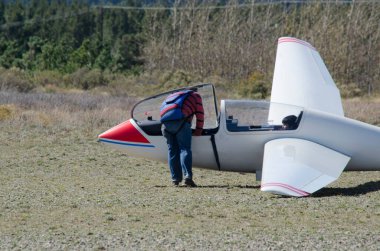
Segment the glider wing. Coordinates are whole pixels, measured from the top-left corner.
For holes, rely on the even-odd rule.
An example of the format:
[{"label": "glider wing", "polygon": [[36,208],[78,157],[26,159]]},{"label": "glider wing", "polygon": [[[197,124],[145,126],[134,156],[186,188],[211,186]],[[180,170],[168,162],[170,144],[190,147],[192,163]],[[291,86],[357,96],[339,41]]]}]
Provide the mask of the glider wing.
[{"label": "glider wing", "polygon": [[333,150],[307,140],[291,138],[284,138],[270,141],[265,144],[264,160],[263,164],[261,190],[283,195],[300,197],[307,196],[316,191],[324,187],[337,179],[340,175],[350,159],[351,158]]}]

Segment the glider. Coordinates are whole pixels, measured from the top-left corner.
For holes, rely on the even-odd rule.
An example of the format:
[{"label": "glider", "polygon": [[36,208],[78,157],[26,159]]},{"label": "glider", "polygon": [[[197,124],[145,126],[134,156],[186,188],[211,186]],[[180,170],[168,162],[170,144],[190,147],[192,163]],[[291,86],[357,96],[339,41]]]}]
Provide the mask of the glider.
[{"label": "glider", "polygon": [[[215,94],[215,90],[213,84],[201,84],[196,86],[203,100],[205,112],[205,123],[203,135],[192,139],[193,163],[195,167],[224,171],[256,173],[256,179],[261,181],[261,191],[282,195],[301,197],[309,195],[326,186],[337,179],[343,171],[380,171],[380,128],[375,126],[344,117],[340,93],[317,50],[307,42],[292,37],[283,37],[278,40],[278,44],[270,102],[261,100],[222,100],[218,109]],[[183,88],[159,94],[140,101],[132,109],[130,119],[97,136],[99,141],[122,150],[131,155],[167,162],[167,144],[161,133],[159,109],[162,102],[167,96]],[[289,130],[284,130],[281,120],[292,114],[295,119],[294,127]]]}]

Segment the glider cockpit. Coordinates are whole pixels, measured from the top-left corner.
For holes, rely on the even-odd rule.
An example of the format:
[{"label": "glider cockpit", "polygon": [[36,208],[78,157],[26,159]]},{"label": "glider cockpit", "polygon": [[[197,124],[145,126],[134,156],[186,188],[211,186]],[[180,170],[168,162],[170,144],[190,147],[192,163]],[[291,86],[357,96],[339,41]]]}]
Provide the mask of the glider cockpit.
[{"label": "glider cockpit", "polygon": [[284,130],[282,123],[282,119],[288,116],[295,116],[294,126],[289,130],[293,130],[297,129],[301,121],[303,112],[303,108],[291,105],[273,103],[263,100],[225,100],[222,104],[224,110],[226,121],[226,128],[228,132],[272,131],[279,130]]},{"label": "glider cockpit", "polygon": [[[296,125],[292,130],[297,129],[301,120],[303,109],[296,106],[273,103],[263,100],[222,100],[221,110],[219,113],[217,105],[214,86],[211,84],[202,84],[195,86],[198,92],[202,97],[205,115],[205,121],[203,135],[212,135],[218,132],[220,123],[224,123],[227,133],[232,132],[245,132],[266,131],[283,130],[281,120],[287,116],[292,115],[297,117]],[[184,89],[178,89],[163,93],[144,99],[135,105],[131,112],[131,116],[136,122],[139,127],[147,134],[151,136],[162,136],[159,109],[159,108],[166,97],[172,93],[183,90]]]},{"label": "glider cockpit", "polygon": [[[131,112],[131,116],[145,133],[152,136],[157,136],[162,135],[161,130],[160,116],[160,112],[159,108],[166,97],[172,93],[186,89],[182,88],[159,94],[148,98],[141,101],[134,106]],[[199,93],[202,98],[205,115],[203,135],[210,135],[214,134],[218,131],[219,125],[217,104],[215,96],[215,90],[213,84],[201,84],[193,87],[193,88],[197,88],[197,92]],[[195,126],[193,124],[193,129]]]}]

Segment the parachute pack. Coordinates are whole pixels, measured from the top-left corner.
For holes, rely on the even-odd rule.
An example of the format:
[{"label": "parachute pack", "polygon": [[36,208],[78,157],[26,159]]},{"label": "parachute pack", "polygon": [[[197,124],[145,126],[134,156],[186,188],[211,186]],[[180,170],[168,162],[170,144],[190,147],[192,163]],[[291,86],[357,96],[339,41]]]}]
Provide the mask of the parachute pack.
[{"label": "parachute pack", "polygon": [[178,120],[185,118],[184,114],[182,112],[182,106],[185,100],[193,91],[189,90],[185,90],[183,91],[177,92],[170,95],[165,99],[161,106],[160,110],[161,122],[171,121]]}]

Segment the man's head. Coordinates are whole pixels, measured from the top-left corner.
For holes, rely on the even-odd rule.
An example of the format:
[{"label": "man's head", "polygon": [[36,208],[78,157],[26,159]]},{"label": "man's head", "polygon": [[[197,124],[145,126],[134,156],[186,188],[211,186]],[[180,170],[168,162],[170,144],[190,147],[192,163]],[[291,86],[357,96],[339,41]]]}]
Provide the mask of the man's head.
[{"label": "man's head", "polygon": [[297,117],[294,115],[291,115],[287,116],[282,120],[283,128],[287,130],[291,130],[296,128],[296,123]]}]

